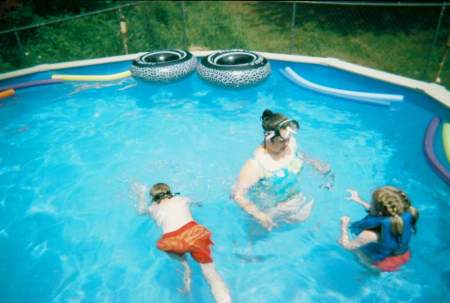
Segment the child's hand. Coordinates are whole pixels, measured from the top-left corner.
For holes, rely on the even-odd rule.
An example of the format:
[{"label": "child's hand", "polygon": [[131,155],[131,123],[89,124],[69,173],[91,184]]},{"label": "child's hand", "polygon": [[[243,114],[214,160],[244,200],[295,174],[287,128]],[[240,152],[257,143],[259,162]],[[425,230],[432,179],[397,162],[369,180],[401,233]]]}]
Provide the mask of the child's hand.
[{"label": "child's hand", "polygon": [[137,183],[133,183],[132,185],[132,189],[133,193],[137,196],[137,204],[135,205],[137,210],[140,215],[145,214],[147,211],[147,205],[145,197],[145,192],[147,191],[147,187],[144,185]]},{"label": "child's hand", "polygon": [[273,227],[277,226],[275,225],[277,224],[273,222],[272,218],[268,215],[264,213],[261,212],[261,213],[256,216],[256,217],[260,222],[261,225],[269,231],[271,231]]},{"label": "child's hand", "polygon": [[347,192],[351,193],[350,194],[350,196],[344,198],[347,200],[352,200],[359,203],[362,201],[357,191],[351,189],[347,189]]},{"label": "child's hand", "polygon": [[343,216],[340,218],[341,222],[341,227],[343,228],[347,228],[350,222],[350,217],[346,216]]},{"label": "child's hand", "polygon": [[147,190],[147,186],[142,184],[137,183],[133,183],[132,185],[132,189],[134,193],[138,196],[145,195],[145,193]]}]

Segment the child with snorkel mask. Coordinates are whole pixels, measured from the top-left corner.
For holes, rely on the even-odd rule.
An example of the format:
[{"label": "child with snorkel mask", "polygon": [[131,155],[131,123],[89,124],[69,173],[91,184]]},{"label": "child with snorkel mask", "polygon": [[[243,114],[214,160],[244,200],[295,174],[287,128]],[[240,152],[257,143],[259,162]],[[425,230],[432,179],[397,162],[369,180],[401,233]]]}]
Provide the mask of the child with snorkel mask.
[{"label": "child with snorkel mask", "polygon": [[211,239],[211,233],[208,229],[194,221],[189,208],[190,203],[190,199],[172,192],[169,186],[164,183],[155,183],[149,191],[152,202],[150,206],[147,205],[145,194],[147,187],[143,185],[134,184],[133,188],[138,198],[138,202],[137,209],[140,214],[149,214],[162,229],[163,233],[162,237],[158,240],[157,245],[158,249],[165,252],[171,257],[180,261],[184,269],[184,288],[183,292],[190,292],[191,286],[191,271],[187,261],[186,254],[189,253],[195,261],[199,264],[203,274],[209,285],[216,302],[219,303],[232,303],[231,297],[227,286],[217,271],[213,262],[211,250],[213,243]]},{"label": "child with snorkel mask", "polygon": [[297,222],[305,220],[309,217],[314,201],[307,201],[303,194],[299,192],[298,175],[304,161],[312,165],[323,174],[327,174],[331,171],[328,165],[324,165],[318,161],[306,159],[297,153],[297,144],[294,135],[299,129],[299,124],[296,120],[288,119],[285,115],[266,109],[261,116],[264,139],[263,143],[256,149],[252,158],[246,161],[234,186],[231,197],[249,214],[257,220],[264,227],[270,231],[276,224],[273,218],[281,218],[289,222]]}]

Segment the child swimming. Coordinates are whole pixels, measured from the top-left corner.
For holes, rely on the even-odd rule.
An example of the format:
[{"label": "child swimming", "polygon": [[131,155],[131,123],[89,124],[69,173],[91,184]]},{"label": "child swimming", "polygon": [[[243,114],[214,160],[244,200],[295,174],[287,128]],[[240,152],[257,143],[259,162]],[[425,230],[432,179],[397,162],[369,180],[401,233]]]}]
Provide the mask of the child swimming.
[{"label": "child swimming", "polygon": [[212,259],[210,247],[213,243],[211,239],[211,232],[203,226],[195,222],[191,214],[189,207],[189,199],[185,197],[172,194],[169,185],[162,183],[158,183],[153,185],[149,193],[152,199],[152,204],[148,208],[145,198],[145,186],[134,185],[134,188],[138,195],[138,212],[141,214],[150,214],[154,219],[158,225],[162,227],[163,233],[162,237],[157,241],[157,248],[167,253],[172,257],[180,261],[184,269],[184,285],[186,293],[190,291],[191,277],[191,271],[187,262],[186,253],[190,253],[194,260],[199,263],[204,276],[211,288],[213,295],[217,303],[230,303],[231,299],[228,288],[216,270]]},{"label": "child swimming", "polygon": [[397,188],[390,186],[384,186],[374,191],[372,197],[372,204],[362,200],[357,192],[353,190],[348,190],[351,195],[345,199],[354,201],[364,207],[368,212],[368,216],[359,221],[355,222],[350,225],[350,230],[358,236],[354,240],[349,240],[348,227],[351,219],[347,216],[341,217],[341,233],[340,242],[343,247],[348,250],[355,250],[360,249],[364,256],[368,258],[370,263],[382,271],[396,271],[410,259],[409,243],[413,232],[416,233],[416,226],[419,216],[419,212],[413,207],[406,193]]}]

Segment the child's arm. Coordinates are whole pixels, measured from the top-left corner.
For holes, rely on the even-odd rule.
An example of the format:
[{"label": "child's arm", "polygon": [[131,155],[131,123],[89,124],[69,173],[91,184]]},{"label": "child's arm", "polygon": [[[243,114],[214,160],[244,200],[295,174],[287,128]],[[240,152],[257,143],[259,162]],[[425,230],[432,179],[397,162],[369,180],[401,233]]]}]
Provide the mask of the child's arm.
[{"label": "child's arm", "polygon": [[357,191],[351,189],[347,189],[347,190],[350,194],[350,196],[349,197],[345,197],[345,199],[354,201],[362,206],[367,210],[369,210],[371,206],[370,203],[366,202],[367,201],[362,200]]},{"label": "child's arm", "polygon": [[327,175],[331,170],[331,166],[329,164],[316,159],[310,158],[307,156],[302,152],[300,155],[302,160],[306,163],[310,165],[316,170],[323,175]]},{"label": "child's arm", "polygon": [[138,184],[136,183],[132,185],[133,189],[133,190],[137,197],[137,204],[136,206],[137,210],[140,215],[148,214],[148,210],[147,203],[145,197],[145,193],[147,190],[146,186],[144,185]]},{"label": "child's arm", "polygon": [[232,192],[231,197],[239,206],[249,214],[259,221],[261,225],[270,231],[276,225],[271,217],[267,214],[258,209],[256,205],[246,197],[246,194],[251,187],[258,182],[261,177],[257,167],[255,167],[254,163],[249,160],[244,165],[237,180]]},{"label": "child's arm", "polygon": [[369,231],[364,231],[359,234],[358,237],[353,240],[349,240],[348,229],[348,225],[350,221],[350,218],[344,215],[341,219],[341,236],[339,241],[342,246],[348,250],[355,250],[361,247],[370,243],[378,241],[378,236],[375,232]]},{"label": "child's arm", "polygon": [[201,207],[203,207],[203,202],[199,200],[194,200],[188,199],[187,201],[190,206]]}]

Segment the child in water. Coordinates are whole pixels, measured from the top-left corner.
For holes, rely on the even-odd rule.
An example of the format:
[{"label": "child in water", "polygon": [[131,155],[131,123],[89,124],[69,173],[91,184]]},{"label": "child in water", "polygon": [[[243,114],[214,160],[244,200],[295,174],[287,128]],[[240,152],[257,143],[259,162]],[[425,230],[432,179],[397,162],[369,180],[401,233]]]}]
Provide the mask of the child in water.
[{"label": "child in water", "polygon": [[[310,216],[314,203],[312,199],[308,201],[301,191],[303,185],[300,174],[304,162],[310,164],[319,172],[325,176],[329,174],[331,169],[329,165],[325,164],[320,161],[308,158],[298,151],[297,141],[294,135],[299,131],[300,125],[298,121],[289,118],[283,114],[266,109],[261,116],[263,135],[263,141],[255,150],[252,157],[245,162],[233,187],[231,197],[241,208],[255,219],[265,228],[270,231],[280,219],[291,223],[304,221]],[[331,190],[331,183],[325,187]]]},{"label": "child in water", "polygon": [[138,210],[140,214],[150,214],[154,219],[158,225],[162,227],[163,233],[162,237],[157,241],[157,248],[167,253],[172,257],[180,261],[184,269],[184,284],[186,293],[190,291],[191,277],[191,271],[187,262],[185,253],[190,253],[194,260],[199,263],[204,276],[211,288],[213,295],[217,303],[230,303],[231,299],[228,288],[216,270],[212,259],[210,246],[214,243],[211,240],[211,233],[204,227],[193,220],[189,207],[189,199],[182,196],[175,196],[171,191],[168,185],[163,183],[158,183],[153,185],[149,193],[153,203],[148,208],[145,198],[145,186],[135,186],[135,190],[138,195]]},{"label": "child in water", "polygon": [[397,188],[390,186],[384,186],[374,191],[372,195],[372,203],[370,204],[362,200],[357,192],[353,190],[349,190],[351,195],[345,199],[352,200],[361,205],[368,211],[368,215],[360,221],[355,222],[350,225],[350,230],[358,236],[354,240],[349,240],[348,228],[351,219],[347,216],[341,217],[341,233],[340,242],[343,247],[348,250],[353,250],[360,249],[364,256],[368,258],[370,263],[382,271],[396,271],[410,259],[409,243],[413,232],[416,233],[416,224],[419,217],[419,213],[411,204],[410,200],[404,192]]}]

